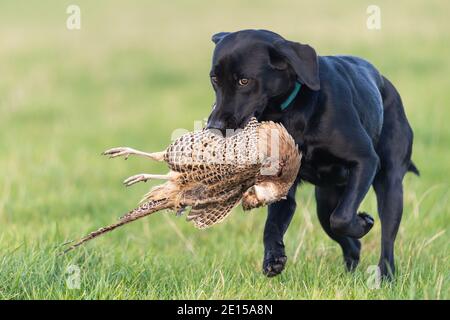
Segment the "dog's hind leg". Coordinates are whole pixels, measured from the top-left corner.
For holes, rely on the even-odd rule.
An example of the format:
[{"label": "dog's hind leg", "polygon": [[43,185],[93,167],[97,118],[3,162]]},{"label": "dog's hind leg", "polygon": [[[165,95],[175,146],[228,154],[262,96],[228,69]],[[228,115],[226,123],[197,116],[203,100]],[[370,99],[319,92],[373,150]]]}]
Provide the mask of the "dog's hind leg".
[{"label": "dog's hind leg", "polygon": [[317,212],[320,223],[324,230],[328,235],[331,238],[341,246],[343,253],[345,265],[348,271],[353,271],[359,263],[361,245],[359,240],[345,236],[339,235],[332,231],[330,224],[330,217],[337,205],[344,191],[343,188],[329,186],[331,187],[315,187],[315,196],[317,204]]},{"label": "dog's hind leg", "polygon": [[395,271],[394,258],[394,244],[401,220],[403,211],[403,187],[402,183],[404,176],[411,167],[411,157],[413,134],[406,117],[400,96],[392,84],[385,78],[385,86],[383,90],[384,120],[383,127],[376,151],[380,159],[380,169],[376,175],[373,184],[376,193],[379,215],[381,222],[381,254],[379,262],[379,266],[383,279],[392,279]]},{"label": "dog's hind leg", "polygon": [[403,208],[403,191],[402,182],[404,173],[398,172],[394,170],[381,170],[377,175],[374,181],[373,185],[376,193],[379,215],[381,223],[381,253],[379,263],[380,272],[382,277],[388,279],[392,279],[395,271],[394,258],[394,242],[398,231],[402,216]]}]

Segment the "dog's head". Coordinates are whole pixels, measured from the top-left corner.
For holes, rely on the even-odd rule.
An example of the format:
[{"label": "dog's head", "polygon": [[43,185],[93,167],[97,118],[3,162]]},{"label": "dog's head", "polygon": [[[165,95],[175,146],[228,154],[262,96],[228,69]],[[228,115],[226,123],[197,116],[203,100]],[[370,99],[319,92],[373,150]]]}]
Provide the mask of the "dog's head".
[{"label": "dog's head", "polygon": [[207,127],[221,130],[242,128],[251,117],[259,118],[267,108],[279,108],[280,104],[287,98],[292,91],[297,81],[311,90],[320,90],[320,85],[318,67],[318,60],[315,50],[309,46],[286,40],[277,34],[266,30],[245,30],[232,33],[224,32],[213,35],[212,40],[216,45],[213,56],[210,74],[211,80],[216,96],[216,100],[208,120]]}]

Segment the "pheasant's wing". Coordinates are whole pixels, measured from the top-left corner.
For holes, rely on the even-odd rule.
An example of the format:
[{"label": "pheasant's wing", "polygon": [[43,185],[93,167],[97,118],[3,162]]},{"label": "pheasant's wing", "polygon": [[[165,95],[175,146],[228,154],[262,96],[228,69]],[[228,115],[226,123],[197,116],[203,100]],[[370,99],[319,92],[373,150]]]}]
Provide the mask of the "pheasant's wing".
[{"label": "pheasant's wing", "polygon": [[242,197],[241,191],[235,195],[234,195],[226,201],[211,203],[195,206],[191,210],[187,217],[187,221],[193,221],[196,228],[202,229],[207,228],[211,226],[221,222],[227,217],[228,217],[234,207],[238,205]]},{"label": "pheasant's wing", "polygon": [[[286,195],[296,178],[301,164],[301,154],[299,151],[294,139],[282,125],[282,124],[270,122],[263,122],[260,128],[260,143],[266,146],[269,155],[275,154],[278,157],[267,157],[268,162],[263,164],[261,172],[268,173],[272,173],[258,176],[256,185],[260,188],[264,188],[272,194],[272,199],[277,200]],[[275,139],[275,143],[271,142]],[[276,173],[275,177],[273,173]]]},{"label": "pheasant's wing", "polygon": [[217,192],[230,190],[236,188],[250,180],[255,178],[260,168],[259,164],[238,165],[226,164],[210,164],[212,165],[200,166],[197,170],[193,170],[185,175],[190,181],[186,183],[195,182],[204,185],[208,190],[208,196],[214,196]]}]

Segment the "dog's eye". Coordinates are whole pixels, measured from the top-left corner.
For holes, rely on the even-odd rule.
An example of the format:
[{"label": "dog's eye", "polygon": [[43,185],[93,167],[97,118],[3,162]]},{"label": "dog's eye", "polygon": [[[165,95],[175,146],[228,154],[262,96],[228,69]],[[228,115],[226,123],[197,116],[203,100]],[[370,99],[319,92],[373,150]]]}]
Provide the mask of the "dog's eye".
[{"label": "dog's eye", "polygon": [[211,76],[211,80],[213,83],[217,83],[218,81],[217,77],[215,76]]},{"label": "dog's eye", "polygon": [[248,85],[249,81],[250,80],[246,78],[242,78],[238,80],[238,81],[239,86],[244,86]]}]

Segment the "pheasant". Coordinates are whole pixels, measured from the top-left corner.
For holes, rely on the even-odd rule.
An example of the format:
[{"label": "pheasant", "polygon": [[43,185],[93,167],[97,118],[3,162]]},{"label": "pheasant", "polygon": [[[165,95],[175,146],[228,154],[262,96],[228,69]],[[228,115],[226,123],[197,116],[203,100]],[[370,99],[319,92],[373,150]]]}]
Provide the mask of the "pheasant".
[{"label": "pheasant", "polygon": [[230,137],[225,137],[209,129],[187,133],[176,140],[163,152],[148,153],[125,147],[110,149],[102,153],[112,158],[124,156],[126,160],[130,155],[146,157],[158,161],[165,161],[170,169],[166,175],[150,174],[140,174],[132,176],[123,182],[127,186],[152,179],[163,179],[168,181],[163,184],[153,187],[143,198],[140,205],[120,218],[118,222],[92,232],[68,248],[66,252],[71,250],[83,243],[130,222],[164,209],[174,211],[179,215],[188,210],[187,220],[192,221],[197,228],[203,229],[223,221],[235,206],[242,202],[243,209],[247,210],[266,205],[284,198],[294,182],[300,167],[301,156],[293,139],[282,125],[272,122],[259,122],[253,117],[245,127]]}]

